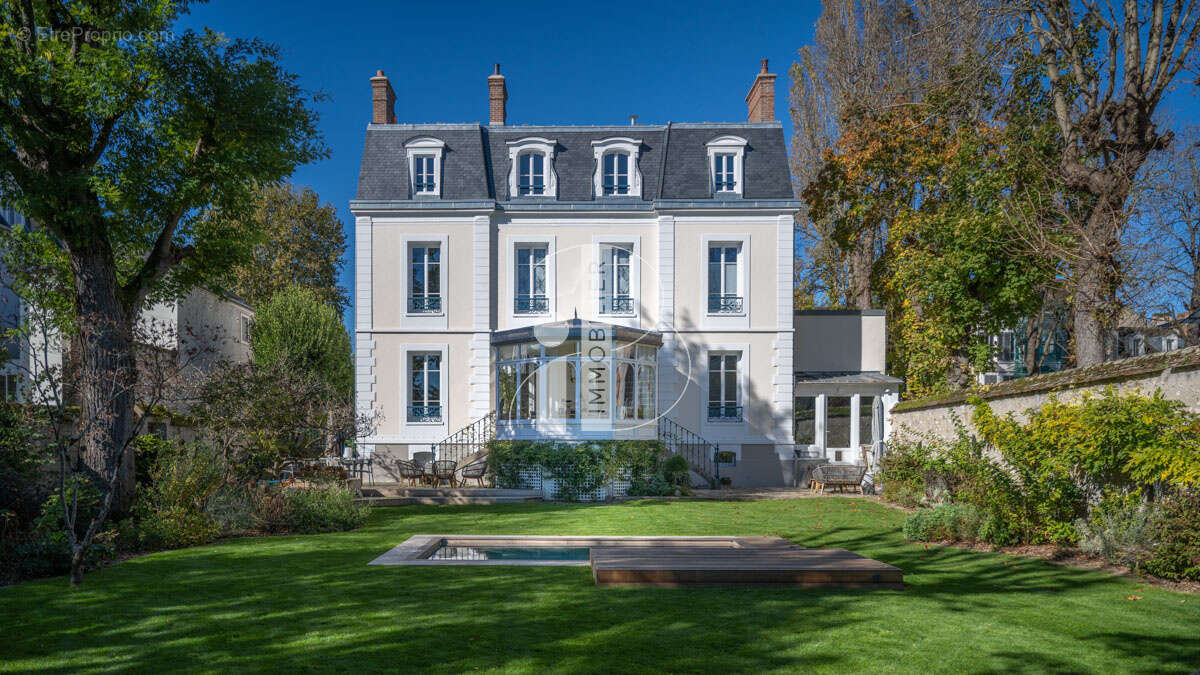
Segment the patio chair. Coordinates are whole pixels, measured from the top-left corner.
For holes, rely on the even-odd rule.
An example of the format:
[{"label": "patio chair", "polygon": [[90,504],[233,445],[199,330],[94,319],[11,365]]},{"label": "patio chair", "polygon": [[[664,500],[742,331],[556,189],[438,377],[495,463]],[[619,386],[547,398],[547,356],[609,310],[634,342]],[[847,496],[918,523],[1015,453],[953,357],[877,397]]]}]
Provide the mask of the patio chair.
[{"label": "patio chair", "polygon": [[826,488],[831,486],[843,489],[847,487],[856,488],[859,493],[863,494],[862,482],[868,467],[863,466],[844,464],[823,464],[813,469],[810,484],[810,493],[820,492],[824,493]]},{"label": "patio chair", "polygon": [[474,460],[462,468],[461,473],[461,485],[465,485],[467,480],[476,480],[479,487],[486,487],[485,482],[485,478],[487,470],[487,460],[485,455],[485,457]]},{"label": "patio chair", "polygon": [[455,476],[457,464],[454,460],[436,460],[432,464],[434,481],[434,487],[440,486],[443,481],[448,482],[451,487],[455,487]]},{"label": "patio chair", "polygon": [[397,460],[397,465],[399,473],[400,483],[415,486],[423,482],[425,473],[424,468],[409,460]]}]

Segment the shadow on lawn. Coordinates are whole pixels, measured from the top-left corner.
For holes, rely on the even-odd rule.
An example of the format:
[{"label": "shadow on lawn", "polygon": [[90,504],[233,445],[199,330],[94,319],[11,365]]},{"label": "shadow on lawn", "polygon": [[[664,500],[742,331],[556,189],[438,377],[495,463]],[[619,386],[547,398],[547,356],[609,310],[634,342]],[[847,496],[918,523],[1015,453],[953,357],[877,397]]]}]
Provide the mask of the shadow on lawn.
[{"label": "shadow on lawn", "polygon": [[[903,568],[910,586],[904,591],[757,588],[699,589],[596,588],[587,568],[367,567],[367,562],[415,532],[462,533],[474,531],[553,534],[769,534],[761,517],[754,526],[740,526],[743,507],[695,507],[686,502],[633,503],[616,507],[637,515],[653,504],[702,516],[707,522],[629,520],[621,510],[588,524],[594,507],[558,504],[469,507],[410,508],[376,515],[366,529],[337,535],[234,541],[131,561],[96,575],[76,593],[45,585],[29,588],[28,602],[41,604],[24,628],[39,635],[38,645],[24,645],[19,656],[32,657],[34,648],[72,665],[58,669],[195,667],[275,670],[298,667],[330,669],[456,671],[476,668],[574,672],[760,670],[846,667],[863,655],[853,638],[885,621],[904,624],[910,610],[966,612],[1012,604],[1001,599],[1019,593],[1033,605],[1057,594],[1115,581],[1110,576],[995,555],[903,544],[896,530],[838,524],[838,510],[826,509],[829,526],[805,531],[797,520],[778,524],[780,535],[806,546],[839,546]],[[1180,663],[1197,650],[1195,642],[1106,633],[1092,636],[1103,648],[1137,657],[1154,649],[1148,668]],[[1020,670],[1073,669],[1049,653],[1014,649],[992,655]],[[769,513],[792,514],[782,505],[761,508]],[[503,528],[482,526],[490,517],[502,518]],[[891,627],[920,634],[916,625]]]}]

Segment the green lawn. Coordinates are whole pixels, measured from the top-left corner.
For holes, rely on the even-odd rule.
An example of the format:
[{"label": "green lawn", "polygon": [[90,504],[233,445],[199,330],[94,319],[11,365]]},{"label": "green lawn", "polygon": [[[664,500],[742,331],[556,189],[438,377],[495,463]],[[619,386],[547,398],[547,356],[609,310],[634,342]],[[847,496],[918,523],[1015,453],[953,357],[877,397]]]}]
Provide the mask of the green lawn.
[{"label": "green lawn", "polygon": [[[742,503],[644,501],[611,506],[527,504],[480,507],[415,507],[379,509],[363,530],[334,535],[244,539],[138,558],[88,576],[82,588],[72,591],[61,578],[0,589],[0,670],[289,670],[293,669],[564,672],[771,670],[877,671],[1186,672],[1200,667],[1200,597],[1162,591],[1102,573],[1074,570],[1007,556],[905,544],[898,532],[902,514],[865,500],[832,498]],[[780,535],[807,546],[840,546],[904,568],[908,589],[901,591],[757,589],[670,589],[596,588],[587,568],[368,567],[366,563],[414,533],[648,534]]]}]

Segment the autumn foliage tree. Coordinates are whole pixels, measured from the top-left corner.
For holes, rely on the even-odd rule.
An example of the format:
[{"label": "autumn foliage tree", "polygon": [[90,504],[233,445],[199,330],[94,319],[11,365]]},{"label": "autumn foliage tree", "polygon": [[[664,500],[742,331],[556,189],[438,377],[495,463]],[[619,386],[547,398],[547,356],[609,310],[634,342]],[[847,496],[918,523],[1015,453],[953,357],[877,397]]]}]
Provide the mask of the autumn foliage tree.
[{"label": "autumn foliage tree", "polygon": [[928,107],[899,106],[885,113],[862,115],[849,124],[804,195],[815,218],[832,218],[836,240],[843,250],[854,251],[861,232],[887,229],[887,243],[878,262],[876,293],[888,311],[892,328],[889,360],[894,373],[906,380],[909,395],[932,394],[969,385],[972,373],[985,367],[991,357],[989,337],[1037,309],[1041,299],[1037,291],[1053,274],[1053,267],[1028,256],[1010,233],[1009,210],[1030,208],[1013,187],[1028,183],[1041,166],[1034,155],[1044,155],[1053,145],[1034,143],[1023,128],[979,120],[953,124],[951,115],[930,114]]}]

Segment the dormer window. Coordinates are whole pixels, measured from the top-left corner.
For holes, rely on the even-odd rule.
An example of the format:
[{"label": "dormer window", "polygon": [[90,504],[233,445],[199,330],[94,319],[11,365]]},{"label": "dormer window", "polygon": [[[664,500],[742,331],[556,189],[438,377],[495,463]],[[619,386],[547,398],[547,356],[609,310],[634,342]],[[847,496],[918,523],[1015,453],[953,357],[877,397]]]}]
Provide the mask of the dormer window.
[{"label": "dormer window", "polygon": [[734,192],[737,185],[736,176],[734,168],[735,160],[735,155],[727,153],[719,153],[714,156],[714,192]]},{"label": "dormer window", "polygon": [[557,142],[551,139],[533,137],[508,142],[510,164],[509,179],[509,198],[528,197],[548,197],[553,198],[557,196],[557,178],[553,167],[553,163]]},{"label": "dormer window", "polygon": [[625,152],[616,151],[605,154],[603,160],[603,173],[602,194],[606,196],[629,195],[629,187],[628,156]]},{"label": "dormer window", "polygon": [[441,177],[442,158],[445,145],[443,141],[433,138],[420,138],[407,142],[405,146],[408,156],[409,174],[411,178],[411,192],[414,197],[440,197],[442,192]]},{"label": "dormer window", "polygon": [[722,136],[707,142],[707,149],[713,195],[735,195],[740,197],[744,195],[744,157],[747,140],[736,136]]},{"label": "dormer window", "polygon": [[596,163],[594,179],[594,192],[597,196],[628,197],[642,197],[642,176],[637,164],[642,141],[628,138],[614,138],[592,142]]},{"label": "dormer window", "polygon": [[544,192],[544,158],[542,154],[535,152],[526,152],[519,156],[518,196],[541,196]]},{"label": "dormer window", "polygon": [[435,157],[430,155],[416,155],[414,158],[414,164],[413,185],[414,193],[423,194],[432,194],[436,192],[437,186],[435,172]]}]

